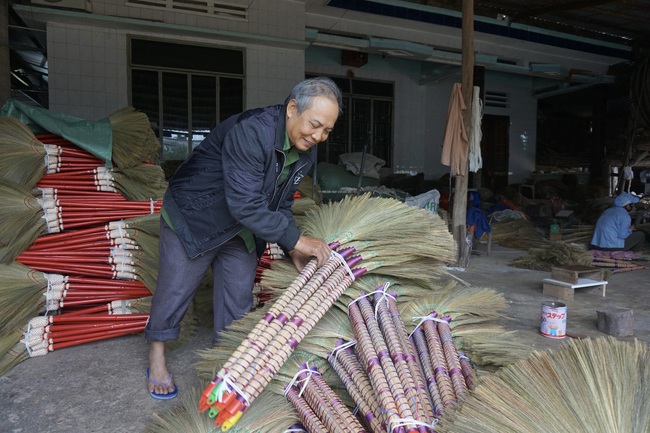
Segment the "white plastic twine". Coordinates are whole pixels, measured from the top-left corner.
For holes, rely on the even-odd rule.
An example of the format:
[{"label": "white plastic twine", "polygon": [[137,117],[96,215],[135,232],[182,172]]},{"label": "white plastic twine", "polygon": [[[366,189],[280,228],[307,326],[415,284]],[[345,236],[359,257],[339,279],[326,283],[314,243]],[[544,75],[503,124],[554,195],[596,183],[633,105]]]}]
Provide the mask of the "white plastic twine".
[{"label": "white plastic twine", "polygon": [[150,214],[154,214],[155,212],[154,203],[155,205],[153,198],[151,198],[149,199],[150,203]]},{"label": "white plastic twine", "polygon": [[450,323],[443,319],[434,317],[431,315],[427,315],[429,316],[416,316],[411,319],[414,320],[418,319],[420,320],[413,330],[409,335],[410,338],[415,330],[416,330],[426,321],[432,321],[449,324],[447,323]]},{"label": "white plastic twine", "polygon": [[392,432],[399,427],[403,427],[412,425],[428,427],[428,428],[433,429],[436,424],[437,424],[438,420],[436,418],[432,423],[428,423],[412,419],[399,418],[390,421],[388,425],[388,432]]},{"label": "white plastic twine", "polygon": [[387,307],[389,306],[389,298],[395,300],[397,299],[388,293],[387,294],[387,290],[390,286],[391,282],[386,282],[385,284],[373,292],[371,294],[379,294],[383,295],[375,302],[375,318],[378,318],[378,313],[379,303],[385,300]]},{"label": "white plastic twine", "polygon": [[338,360],[338,356],[339,352],[348,348],[355,346],[357,343],[356,339],[345,343],[338,346],[332,351],[328,357],[328,363],[331,358],[335,359],[337,362]]},{"label": "white plastic twine", "polygon": [[[230,378],[230,375],[226,373],[226,375],[220,372],[216,375],[221,378],[225,385],[228,385],[228,387],[236,392],[239,396],[245,400],[247,407],[250,407],[250,402],[249,400]],[[218,396],[217,399],[218,402],[223,402],[223,396],[226,390],[225,387],[217,387]]]},{"label": "white plastic twine", "polygon": [[353,282],[355,279],[355,277],[353,273],[343,256],[337,252],[333,250],[332,249],[330,256],[330,258],[334,257],[338,260],[341,265],[345,267],[348,273],[352,280]]},{"label": "white plastic twine", "polygon": [[[311,379],[313,374],[321,374],[314,371],[309,368],[309,364],[306,362],[306,367],[298,371],[287,385],[285,388],[284,397],[286,398],[287,394],[291,388],[296,384],[302,384],[299,389],[298,397],[301,397],[303,392]],[[306,373],[307,377],[304,379],[298,379],[302,373]]]}]

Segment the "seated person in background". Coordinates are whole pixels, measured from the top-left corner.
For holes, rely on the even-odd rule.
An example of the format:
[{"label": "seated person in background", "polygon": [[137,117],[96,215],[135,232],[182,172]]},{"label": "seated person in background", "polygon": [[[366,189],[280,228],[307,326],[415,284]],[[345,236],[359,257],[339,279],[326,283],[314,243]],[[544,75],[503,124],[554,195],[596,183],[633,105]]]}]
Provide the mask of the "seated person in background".
[{"label": "seated person in background", "polygon": [[637,251],[641,249],[645,240],[645,233],[637,230],[631,223],[631,218],[629,214],[635,203],[639,202],[639,198],[633,195],[626,193],[622,193],[614,199],[613,206],[605,210],[597,220],[593,236],[591,242],[592,249],[609,250],[619,250],[628,251],[633,250]]}]

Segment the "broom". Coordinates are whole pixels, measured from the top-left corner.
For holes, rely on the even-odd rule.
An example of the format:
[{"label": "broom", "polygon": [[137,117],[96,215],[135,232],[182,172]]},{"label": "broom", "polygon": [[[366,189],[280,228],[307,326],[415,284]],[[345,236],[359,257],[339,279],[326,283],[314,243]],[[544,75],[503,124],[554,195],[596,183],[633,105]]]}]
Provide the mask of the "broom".
[{"label": "broom", "polygon": [[150,121],[145,113],[137,111],[132,107],[124,107],[110,114],[108,117],[112,126],[112,160],[118,168],[123,169],[136,166],[145,163],[153,163],[157,161],[160,145],[151,128]]},{"label": "broom", "polygon": [[35,137],[31,130],[16,118],[9,116],[0,116],[0,150],[2,154],[0,161],[0,176],[14,183],[26,186],[28,189],[33,187],[44,172],[46,168],[46,152],[44,147]]},{"label": "broom", "polygon": [[539,433],[551,431],[568,431],[580,433],[648,432],[650,424],[650,392],[647,385],[650,378],[649,350],[647,345],[637,340],[629,342],[620,341],[612,337],[572,340],[555,350],[535,352],[527,358],[503,368],[481,382],[458,409],[445,415],[436,429],[441,433],[461,432],[470,433],[514,432],[523,433]]}]

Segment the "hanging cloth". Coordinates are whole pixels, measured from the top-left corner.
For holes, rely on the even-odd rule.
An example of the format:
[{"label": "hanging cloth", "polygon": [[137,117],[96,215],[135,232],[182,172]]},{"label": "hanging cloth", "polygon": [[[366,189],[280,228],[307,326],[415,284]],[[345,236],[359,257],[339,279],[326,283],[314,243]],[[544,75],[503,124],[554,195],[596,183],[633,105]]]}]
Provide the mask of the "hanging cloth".
[{"label": "hanging cloth", "polygon": [[450,167],[452,176],[463,175],[465,171],[463,166],[467,163],[468,155],[468,139],[467,134],[463,120],[463,113],[466,108],[462,95],[461,87],[461,83],[455,83],[453,86],[449,104],[448,115],[442,147],[441,163]]},{"label": "hanging cloth", "polygon": [[480,87],[474,85],[471,107],[471,122],[469,134],[469,171],[475,173],[482,168],[481,143],[482,136],[481,125],[483,113],[483,106],[482,101],[480,98]]}]

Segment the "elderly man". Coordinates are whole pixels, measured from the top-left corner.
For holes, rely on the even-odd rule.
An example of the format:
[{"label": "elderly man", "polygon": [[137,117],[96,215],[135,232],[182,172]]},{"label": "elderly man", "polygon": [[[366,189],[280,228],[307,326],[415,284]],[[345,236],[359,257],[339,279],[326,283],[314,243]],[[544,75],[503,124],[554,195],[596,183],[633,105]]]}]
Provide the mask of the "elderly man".
[{"label": "elderly man", "polygon": [[301,269],[313,256],[321,267],[332,252],[324,240],[305,236],[300,233],[292,216],[291,207],[296,189],[315,161],[315,145],[327,139],[337,120],[342,106],[341,92],[333,81],[324,76],[305,80],[295,85],[285,103],[263,108],[252,109],[231,117],[218,125],[193,152],[172,177],[163,203],[159,244],[160,260],[157,287],[152,300],[150,319],[145,330],[145,337],[150,346],[147,374],[148,392],[155,399],[169,399],[177,395],[177,388],[167,368],[164,347],[166,341],[178,339],[181,321],[205,273],[211,267],[214,277],[214,326],[213,343],[218,341],[220,331],[252,309],[252,292],[258,256],[262,253],[267,242],[277,243],[288,252],[297,268]]}]

